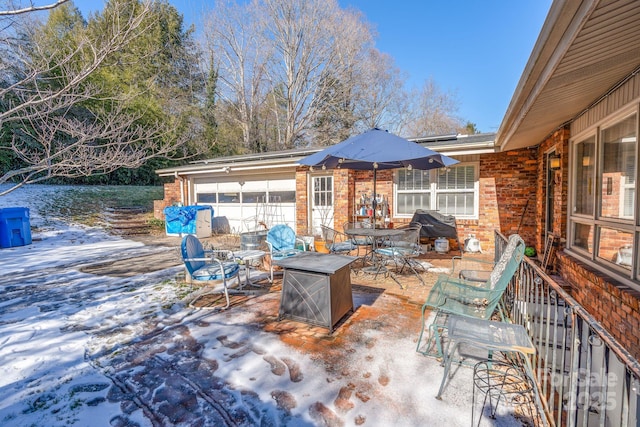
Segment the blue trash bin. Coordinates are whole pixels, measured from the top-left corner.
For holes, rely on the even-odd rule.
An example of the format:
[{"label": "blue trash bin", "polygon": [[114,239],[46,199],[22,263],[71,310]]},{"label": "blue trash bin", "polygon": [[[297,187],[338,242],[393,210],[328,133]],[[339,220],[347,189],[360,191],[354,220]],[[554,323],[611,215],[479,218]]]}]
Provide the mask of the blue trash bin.
[{"label": "blue trash bin", "polygon": [[29,208],[21,207],[13,207],[11,208],[0,208],[0,248],[5,248],[28,245],[32,243],[29,216]]}]

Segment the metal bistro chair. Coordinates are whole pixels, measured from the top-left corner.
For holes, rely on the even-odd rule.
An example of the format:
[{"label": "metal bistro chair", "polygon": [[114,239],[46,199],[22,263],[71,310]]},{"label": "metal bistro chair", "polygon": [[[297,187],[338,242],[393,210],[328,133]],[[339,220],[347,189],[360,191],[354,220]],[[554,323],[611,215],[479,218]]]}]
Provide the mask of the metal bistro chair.
[{"label": "metal bistro chair", "polygon": [[195,282],[207,283],[216,282],[211,290],[205,287],[188,303],[192,308],[194,303],[203,296],[218,293],[224,294],[226,300],[226,304],[222,309],[228,308],[230,304],[228,279],[237,278],[241,290],[239,274],[240,267],[238,263],[229,258],[232,253],[227,250],[205,250],[198,238],[192,235],[186,235],[183,239],[181,245],[181,252],[184,264],[192,284]]},{"label": "metal bistro chair", "polygon": [[[505,250],[485,283],[479,283],[445,275],[439,277],[430,292],[425,303],[422,308],[421,329],[416,349],[417,352],[428,355],[432,338],[435,342],[438,357],[443,357],[440,330],[445,328],[444,322],[438,318],[440,314],[453,314],[486,320],[490,319],[497,308],[503,321],[504,314],[500,305],[500,301],[505,290],[518,269],[524,256],[525,243],[519,235],[515,234],[510,237]],[[420,347],[425,327],[425,312],[428,307],[436,310],[435,317],[429,328],[429,335],[425,351],[421,351]]]},{"label": "metal bistro chair", "polygon": [[416,269],[421,268],[424,272],[424,268],[416,259],[422,252],[422,248],[420,244],[420,232],[422,227],[422,223],[412,223],[403,229],[403,234],[390,236],[385,239],[380,246],[375,249],[376,254],[384,259],[393,261],[397,272],[399,267],[401,274],[405,267],[409,267],[414,274],[421,282],[424,286],[425,282]]},{"label": "metal bistro chair", "polygon": [[[364,266],[368,257],[372,256],[373,244],[373,239],[372,237],[356,235],[350,235],[350,239],[352,243],[356,248],[357,252],[356,256],[362,260],[362,265]],[[343,228],[345,231],[353,229],[370,228],[372,227],[371,223],[367,222],[348,222],[344,224]],[[364,255],[360,255],[360,251],[362,248],[364,251]]]},{"label": "metal bistro chair", "polygon": [[325,245],[329,252],[335,254],[348,254],[352,251],[357,249],[357,247],[350,238],[346,234],[324,225],[321,225],[322,234],[325,241]]},{"label": "metal bistro chair", "polygon": [[[270,259],[270,280],[273,284],[274,274],[274,266],[273,261],[280,260],[292,256],[294,256],[303,251],[306,251],[306,242],[296,236],[295,232],[292,228],[285,224],[279,224],[270,228],[267,233],[266,240],[269,249]],[[296,248],[297,243],[301,244],[302,250]]]}]

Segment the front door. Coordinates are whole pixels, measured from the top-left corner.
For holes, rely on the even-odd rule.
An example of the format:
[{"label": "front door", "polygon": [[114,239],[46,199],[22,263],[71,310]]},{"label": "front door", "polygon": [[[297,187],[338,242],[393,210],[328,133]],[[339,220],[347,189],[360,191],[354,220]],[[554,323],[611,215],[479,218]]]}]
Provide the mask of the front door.
[{"label": "front door", "polygon": [[545,239],[547,234],[553,233],[554,229],[554,211],[555,189],[555,184],[554,180],[555,174],[555,170],[552,169],[551,164],[551,157],[556,153],[554,152],[550,153],[547,153],[546,160],[546,201],[546,210],[545,233]]},{"label": "front door", "polygon": [[334,203],[333,198],[333,176],[329,175],[311,176],[311,216],[311,233],[316,236],[322,236],[320,225],[325,225],[333,228]]}]

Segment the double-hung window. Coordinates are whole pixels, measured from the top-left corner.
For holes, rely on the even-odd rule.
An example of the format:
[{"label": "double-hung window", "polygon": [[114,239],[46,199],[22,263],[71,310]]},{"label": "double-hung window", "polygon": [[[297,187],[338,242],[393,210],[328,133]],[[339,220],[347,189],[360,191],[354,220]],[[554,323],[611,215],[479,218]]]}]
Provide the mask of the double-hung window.
[{"label": "double-hung window", "polygon": [[638,114],[635,109],[604,123],[584,136],[580,136],[571,142],[571,190],[569,224],[569,249],[577,255],[625,278],[637,281],[639,277],[638,254],[638,243],[640,239],[640,219],[637,213],[636,205],[638,165]]},{"label": "double-hung window", "polygon": [[411,216],[418,209],[436,210],[443,214],[453,215],[460,218],[478,218],[478,163],[472,163],[427,171],[412,169],[401,169],[397,171],[395,188],[396,216]]}]

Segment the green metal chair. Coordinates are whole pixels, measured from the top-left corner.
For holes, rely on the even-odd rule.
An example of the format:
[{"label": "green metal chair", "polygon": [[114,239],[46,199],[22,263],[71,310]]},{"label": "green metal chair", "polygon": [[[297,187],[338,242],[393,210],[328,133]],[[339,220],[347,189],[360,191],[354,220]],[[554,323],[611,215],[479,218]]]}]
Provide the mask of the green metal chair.
[{"label": "green metal chair", "polygon": [[[441,275],[430,292],[422,308],[421,330],[416,349],[417,352],[427,355],[431,347],[429,344],[434,338],[438,357],[443,356],[440,334],[440,330],[444,328],[444,322],[438,320],[441,314],[452,314],[487,320],[498,310],[503,321],[504,315],[500,302],[503,294],[519,267],[524,256],[525,244],[519,235],[515,234],[510,237],[504,252],[494,267],[487,281],[483,283],[466,280],[456,277]],[[436,310],[435,317],[429,328],[429,335],[425,351],[420,350],[421,343],[425,328],[425,312],[428,308]]]}]

